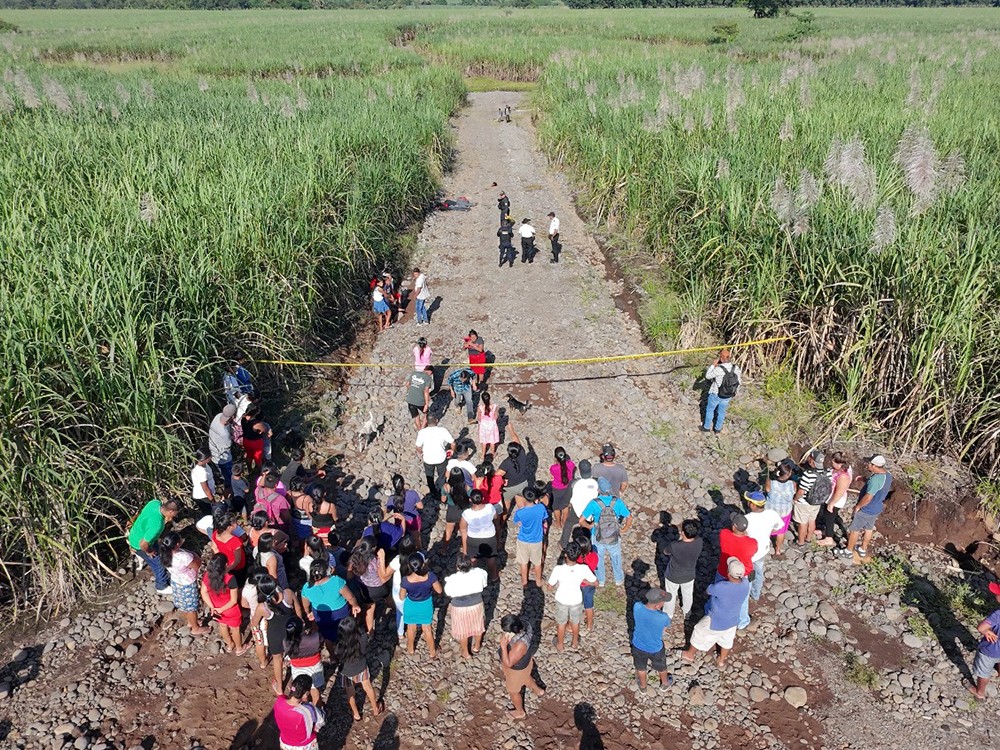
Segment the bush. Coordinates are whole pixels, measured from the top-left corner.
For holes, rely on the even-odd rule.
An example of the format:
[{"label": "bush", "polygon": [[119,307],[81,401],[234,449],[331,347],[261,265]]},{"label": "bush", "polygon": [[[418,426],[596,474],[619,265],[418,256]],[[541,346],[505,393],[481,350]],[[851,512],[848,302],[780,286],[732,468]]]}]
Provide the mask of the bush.
[{"label": "bush", "polygon": [[865,662],[863,662],[857,654],[853,652],[848,652],[844,654],[845,669],[845,677],[851,682],[871,690],[878,688],[880,679],[878,671]]},{"label": "bush", "polygon": [[20,30],[17,26],[0,18],[0,33],[16,33]]},{"label": "bush", "polygon": [[731,44],[738,36],[740,32],[740,28],[738,24],[734,23],[717,23],[713,27],[714,36],[710,38],[710,43],[715,44]]}]

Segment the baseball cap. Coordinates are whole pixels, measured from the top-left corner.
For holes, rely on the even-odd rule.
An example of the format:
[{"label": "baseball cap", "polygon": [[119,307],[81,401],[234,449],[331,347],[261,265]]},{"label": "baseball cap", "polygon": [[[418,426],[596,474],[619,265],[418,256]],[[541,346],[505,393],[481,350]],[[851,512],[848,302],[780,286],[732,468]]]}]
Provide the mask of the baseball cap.
[{"label": "baseball cap", "polygon": [[610,481],[605,477],[599,477],[598,480],[598,488],[600,492],[610,492],[612,488]]},{"label": "baseball cap", "polygon": [[745,515],[736,513],[731,516],[731,524],[734,531],[745,532],[748,527],[748,521]]},{"label": "baseball cap", "polygon": [[222,416],[232,419],[236,414],[237,410],[236,406],[228,404],[222,408]]},{"label": "baseball cap", "polygon": [[880,468],[884,468],[887,462],[885,457],[881,455],[874,455],[869,461],[870,464]]},{"label": "baseball cap", "polygon": [[670,601],[672,599],[672,595],[664,590],[659,588],[650,588],[645,595],[645,601],[649,604],[656,604]]},{"label": "baseball cap", "polygon": [[824,463],[825,459],[825,454],[820,449],[815,449],[810,452],[810,456],[814,461],[817,468],[823,468]]},{"label": "baseball cap", "polygon": [[995,582],[991,582],[988,587],[989,591],[996,596],[1000,596],[1000,583]]},{"label": "baseball cap", "polygon": [[527,223],[528,223],[532,220],[529,218],[525,218],[522,220],[522,224]]},{"label": "baseball cap", "polygon": [[601,449],[601,457],[615,457],[616,453],[613,445],[609,443],[610,444],[604,444]]},{"label": "baseball cap", "polygon": [[736,557],[729,557],[727,560],[727,570],[730,577],[736,577],[743,578],[746,574],[746,569],[744,564]]},{"label": "baseball cap", "polygon": [[760,490],[744,493],[744,498],[751,504],[759,506],[763,506],[766,502],[765,496]]},{"label": "baseball cap", "polygon": [[592,470],[592,465],[589,460],[583,459],[577,467],[582,478],[591,478]]}]

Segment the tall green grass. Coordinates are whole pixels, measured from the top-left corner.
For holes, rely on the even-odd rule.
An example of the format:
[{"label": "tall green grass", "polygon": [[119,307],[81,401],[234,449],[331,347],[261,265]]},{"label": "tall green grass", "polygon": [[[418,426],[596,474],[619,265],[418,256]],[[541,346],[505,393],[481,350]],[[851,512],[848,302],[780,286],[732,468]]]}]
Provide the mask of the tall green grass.
[{"label": "tall green grass", "polygon": [[[358,306],[362,276],[394,255],[399,228],[421,216],[435,194],[450,147],[445,122],[463,95],[460,78],[446,69],[394,65],[396,53],[377,27],[359,59],[368,71],[344,77],[262,80],[245,76],[239,57],[227,76],[157,69],[110,72],[86,64],[58,65],[36,59],[30,37],[14,36],[0,57],[0,122],[0,262],[0,344],[4,365],[0,372],[0,580],[20,608],[57,609],[92,591],[99,562],[113,566],[107,544],[120,534],[136,508],[159,489],[184,490],[185,465],[219,399],[219,361],[240,351],[263,359],[298,353],[316,329],[336,326]],[[257,33],[257,49],[266,50],[268,35]]]}]

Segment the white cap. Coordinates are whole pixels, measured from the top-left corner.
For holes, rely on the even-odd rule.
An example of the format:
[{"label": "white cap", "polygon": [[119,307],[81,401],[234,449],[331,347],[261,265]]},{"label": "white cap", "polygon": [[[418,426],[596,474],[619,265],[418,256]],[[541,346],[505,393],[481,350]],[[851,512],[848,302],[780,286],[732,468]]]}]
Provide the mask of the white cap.
[{"label": "white cap", "polygon": [[881,468],[885,467],[887,462],[885,457],[881,455],[876,455],[871,458],[869,463],[874,466]]},{"label": "white cap", "polygon": [[746,567],[737,557],[729,557],[727,560],[727,570],[730,577],[737,578],[743,578],[746,574]]}]

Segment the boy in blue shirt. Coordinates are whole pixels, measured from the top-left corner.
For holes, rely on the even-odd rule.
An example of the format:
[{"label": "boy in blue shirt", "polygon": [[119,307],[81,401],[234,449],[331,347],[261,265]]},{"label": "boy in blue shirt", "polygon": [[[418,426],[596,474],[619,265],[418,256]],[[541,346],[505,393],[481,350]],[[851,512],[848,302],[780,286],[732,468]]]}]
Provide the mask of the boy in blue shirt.
[{"label": "boy in blue shirt", "polygon": [[[986,690],[989,680],[1000,668],[1000,608],[993,612],[978,625],[977,630],[983,637],[978,645],[973,666],[973,671],[976,682],[975,687],[968,687],[969,691],[979,700],[984,700],[986,696]],[[993,582],[989,584],[989,592],[1000,602],[1000,584]]]},{"label": "boy in blue shirt", "polygon": [[516,509],[512,517],[513,522],[519,526],[516,543],[516,560],[520,567],[522,587],[527,587],[529,576],[529,565],[535,565],[536,583],[541,590],[543,583],[543,553],[544,525],[548,518],[548,509],[538,501],[537,494],[531,487],[516,498]]},{"label": "boy in blue shirt", "polygon": [[645,595],[645,603],[636,601],[633,606],[634,626],[631,649],[639,690],[645,693],[647,689],[647,670],[649,663],[658,672],[660,680],[660,688],[666,690],[674,681],[667,671],[663,632],[671,623],[671,618],[662,610],[665,603],[672,599],[671,594],[659,588],[651,588]]}]

